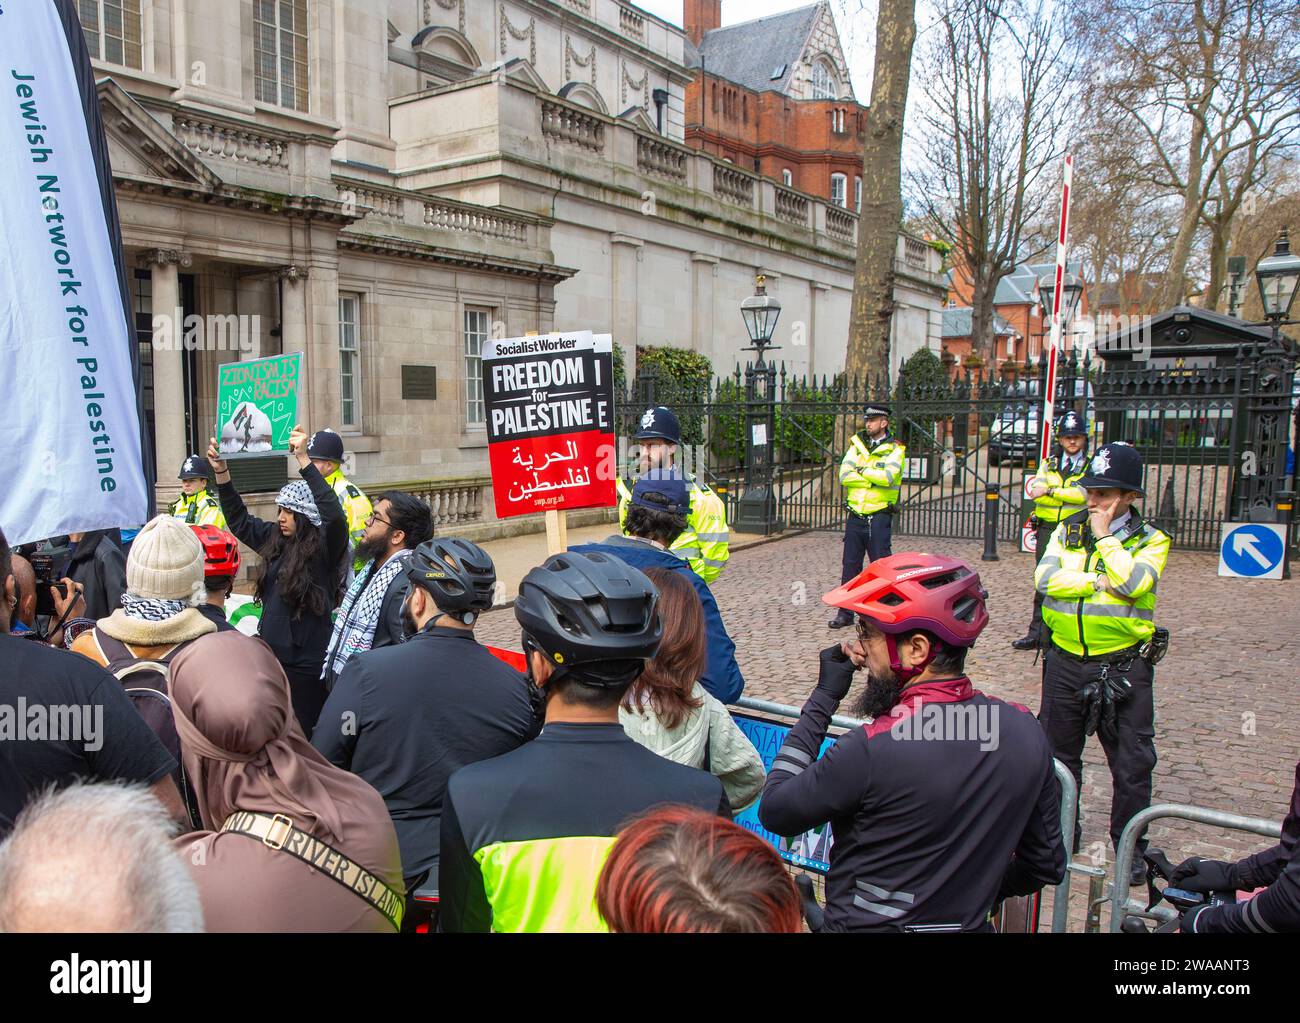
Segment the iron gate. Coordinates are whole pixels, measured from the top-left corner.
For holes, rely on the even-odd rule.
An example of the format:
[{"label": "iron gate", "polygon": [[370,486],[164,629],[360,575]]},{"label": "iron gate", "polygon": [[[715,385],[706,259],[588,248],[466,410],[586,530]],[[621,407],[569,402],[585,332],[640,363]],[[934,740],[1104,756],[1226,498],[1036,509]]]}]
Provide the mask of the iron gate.
[{"label": "iron gate", "polygon": [[[907,446],[907,459],[893,531],[900,536],[982,539],[989,487],[996,491],[998,540],[1017,543],[1025,515],[1024,478],[1036,469],[1045,361],[1036,364],[1010,367],[999,380],[981,379],[970,370],[925,386],[902,383],[888,398],[857,380],[793,377],[783,366],[774,373],[768,400],[738,366],[732,375],[686,385],[643,372],[617,404],[623,472],[636,474],[635,435],[643,409],[656,404],[671,406],[681,421],[684,440],[678,457],[686,469],[712,485],[727,503],[729,521],[735,522],[738,498],[750,484],[746,470],[746,429],[761,421],[772,446],[772,491],[785,529],[842,531],[846,514],[837,469],[869,400],[889,400],[893,411],[892,428]],[[1145,514],[1184,548],[1215,550],[1225,518],[1270,519],[1278,493],[1289,488],[1287,454],[1295,444],[1295,359],[1283,352],[1243,353],[1230,366],[1203,368],[1133,364],[1117,369],[1070,355],[1059,364],[1056,414],[1072,408],[1088,420],[1091,446],[1114,439],[1132,442],[1143,455],[1146,474]]]}]

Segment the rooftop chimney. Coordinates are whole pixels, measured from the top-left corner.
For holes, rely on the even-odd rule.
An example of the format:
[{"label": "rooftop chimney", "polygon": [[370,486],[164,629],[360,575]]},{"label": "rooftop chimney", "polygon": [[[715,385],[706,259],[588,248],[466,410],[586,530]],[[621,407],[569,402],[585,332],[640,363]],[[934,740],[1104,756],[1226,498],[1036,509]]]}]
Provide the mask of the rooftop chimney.
[{"label": "rooftop chimney", "polygon": [[694,45],[699,46],[705,32],[721,27],[721,0],[683,0],[683,29]]}]

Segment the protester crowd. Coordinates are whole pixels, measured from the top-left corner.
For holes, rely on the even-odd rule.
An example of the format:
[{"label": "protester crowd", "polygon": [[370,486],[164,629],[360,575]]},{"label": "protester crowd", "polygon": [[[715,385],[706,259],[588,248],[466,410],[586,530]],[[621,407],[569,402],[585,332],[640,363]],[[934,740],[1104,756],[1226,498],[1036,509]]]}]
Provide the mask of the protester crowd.
[{"label": "protester crowd", "polygon": [[[469,540],[435,535],[430,507],[404,491],[368,497],[342,475],[339,435],[294,428],[289,446],[300,476],[279,490],[274,521],[250,514],[214,444],[182,465],[183,495],[124,545],[115,530],[68,536],[65,576],[39,579],[30,560],[0,537],[0,672],[7,694],[43,711],[0,740],[0,931],[444,931],[797,932],[806,926],[831,931],[984,931],[1000,905],[1061,882],[1068,862],[1050,734],[1028,710],[985,695],[965,673],[965,655],[988,623],[987,595],[974,569],[953,557],[889,551],[888,505],[860,496],[854,571],[824,599],[855,635],[822,650],[807,704],[769,769],[727,710],[745,687],[723,609],[709,587],[726,565],[726,527],[716,495],[674,466],[676,419],[664,408],[647,411],[640,478],[620,483],[620,533],[548,558],[525,576],[513,601],[523,655],[481,645],[474,626],[493,605],[498,581],[491,555]],[[1300,828],[1299,798],[1276,848],[1233,865],[1189,859],[1176,872],[1183,887],[1270,886],[1244,907],[1188,912],[1185,930],[1281,930],[1295,927],[1300,889],[1290,855]],[[824,910],[799,890],[773,845],[731,818],[756,802],[762,827],[786,838],[828,825],[834,835]],[[877,408],[876,434],[851,452],[853,485],[897,488],[886,409]],[[241,571],[241,546],[261,557],[254,590],[261,617],[256,638],[231,627],[223,608]],[[1102,530],[1112,560],[1133,577],[1096,590],[1137,603],[1159,572]],[[1045,584],[1070,556],[1058,545],[1041,561],[1040,620],[1050,625],[1060,591]],[[971,721],[995,721],[996,737],[926,726],[957,709]],[[827,745],[833,717],[857,686],[851,710],[868,721]],[[1118,483],[1103,468],[1091,484],[1108,494]]]}]

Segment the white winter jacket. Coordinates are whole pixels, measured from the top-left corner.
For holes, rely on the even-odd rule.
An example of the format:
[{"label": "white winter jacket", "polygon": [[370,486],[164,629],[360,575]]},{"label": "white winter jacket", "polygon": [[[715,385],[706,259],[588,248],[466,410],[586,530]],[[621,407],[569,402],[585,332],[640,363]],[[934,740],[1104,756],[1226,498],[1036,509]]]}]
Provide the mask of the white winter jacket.
[{"label": "white winter jacket", "polygon": [[627,735],[641,745],[676,763],[703,769],[707,747],[709,754],[709,770],[722,782],[734,814],[757,800],[764,786],[765,772],[761,758],[753,745],[732,719],[725,706],[696,682],[692,694],[694,699],[702,701],[701,706],[691,710],[675,729],[666,729],[648,706],[636,712],[619,707],[619,719]]}]

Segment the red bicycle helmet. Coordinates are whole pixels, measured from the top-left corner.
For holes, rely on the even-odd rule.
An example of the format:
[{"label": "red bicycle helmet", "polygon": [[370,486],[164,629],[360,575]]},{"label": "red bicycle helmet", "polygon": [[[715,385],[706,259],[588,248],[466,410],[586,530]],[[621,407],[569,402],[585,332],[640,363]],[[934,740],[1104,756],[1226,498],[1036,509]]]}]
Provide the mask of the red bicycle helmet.
[{"label": "red bicycle helmet", "polygon": [[981,584],[977,573],[959,559],[925,553],[900,553],[873,562],[853,580],[827,593],[823,598],[826,604],[851,611],[868,619],[885,634],[895,634],[923,630],[954,646],[970,647],[988,623],[986,606],[987,592]]},{"label": "red bicycle helmet", "polygon": [[206,577],[234,576],[238,574],[240,563],[239,544],[235,537],[228,532],[212,525],[190,525],[204,549],[204,572]]}]

